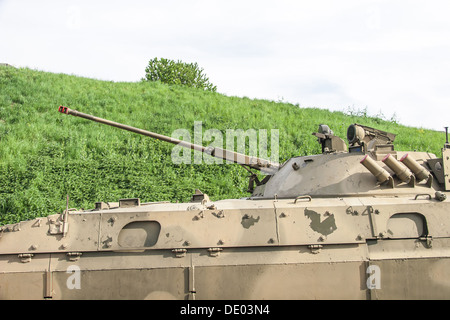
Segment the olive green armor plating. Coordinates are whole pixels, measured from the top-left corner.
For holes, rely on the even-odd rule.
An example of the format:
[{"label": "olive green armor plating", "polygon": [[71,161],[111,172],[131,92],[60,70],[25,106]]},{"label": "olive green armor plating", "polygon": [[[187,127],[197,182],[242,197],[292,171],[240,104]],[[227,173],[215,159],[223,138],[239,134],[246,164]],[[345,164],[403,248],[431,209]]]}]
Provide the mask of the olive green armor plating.
[{"label": "olive green armor plating", "polygon": [[395,134],[352,123],[347,132],[348,145],[325,125],[320,125],[315,135],[322,146],[322,154],[291,158],[282,165],[218,148],[207,148],[95,117],[61,106],[60,112],[100,122],[196,150],[246,166],[248,170],[262,170],[269,174],[260,182],[253,173],[249,185],[252,193],[248,198],[211,201],[207,195],[197,190],[189,203],[152,202],[143,204],[139,199],[121,199],[116,202],[99,202],[90,210],[65,209],[63,213],[0,227],[0,299],[436,299],[450,299],[450,212],[447,194],[450,189],[450,152],[447,141],[442,151],[442,159],[425,152],[401,152],[394,149]]}]

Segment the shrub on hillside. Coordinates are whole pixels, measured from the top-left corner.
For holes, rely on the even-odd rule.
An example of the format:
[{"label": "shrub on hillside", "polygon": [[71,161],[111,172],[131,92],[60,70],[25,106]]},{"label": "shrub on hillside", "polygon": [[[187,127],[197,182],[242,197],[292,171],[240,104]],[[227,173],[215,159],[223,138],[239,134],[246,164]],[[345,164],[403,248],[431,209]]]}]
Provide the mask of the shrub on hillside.
[{"label": "shrub on hillside", "polygon": [[209,81],[208,77],[203,73],[203,69],[199,67],[197,63],[185,63],[180,60],[176,61],[163,58],[159,59],[155,58],[151,60],[145,70],[145,80],[150,81],[160,81],[166,84],[184,85],[189,87],[200,88],[214,92],[218,89],[211,83]]}]

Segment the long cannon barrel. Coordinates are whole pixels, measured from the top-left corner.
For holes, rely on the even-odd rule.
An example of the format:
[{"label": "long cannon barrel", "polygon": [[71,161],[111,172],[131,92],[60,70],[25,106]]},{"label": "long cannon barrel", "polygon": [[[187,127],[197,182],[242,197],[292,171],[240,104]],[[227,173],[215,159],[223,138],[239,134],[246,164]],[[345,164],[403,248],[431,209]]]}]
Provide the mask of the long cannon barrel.
[{"label": "long cannon barrel", "polygon": [[187,148],[203,152],[212,156],[230,161],[250,167],[255,169],[264,171],[268,173],[277,171],[280,164],[263,159],[246,155],[232,151],[216,147],[206,147],[166,136],[141,129],[122,124],[77,111],[64,106],[59,106],[58,112],[83,118],[122,129],[150,137],[167,142]]}]

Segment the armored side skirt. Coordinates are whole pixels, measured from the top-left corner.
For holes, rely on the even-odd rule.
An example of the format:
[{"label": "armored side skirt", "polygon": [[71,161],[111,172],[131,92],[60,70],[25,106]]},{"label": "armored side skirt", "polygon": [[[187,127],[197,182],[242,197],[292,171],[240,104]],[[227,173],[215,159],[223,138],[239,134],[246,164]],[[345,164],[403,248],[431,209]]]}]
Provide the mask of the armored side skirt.
[{"label": "armored side skirt", "polygon": [[444,248],[448,248],[448,239],[434,240],[432,252],[419,241],[409,240],[373,240],[367,243],[344,245],[237,248],[229,248],[221,250],[196,249],[176,252],[169,250],[149,250],[141,252],[86,252],[81,255],[60,253],[54,254],[37,254],[31,257],[12,255],[0,256],[0,299],[196,299],[201,300],[218,299],[422,299],[450,299],[450,261]]}]

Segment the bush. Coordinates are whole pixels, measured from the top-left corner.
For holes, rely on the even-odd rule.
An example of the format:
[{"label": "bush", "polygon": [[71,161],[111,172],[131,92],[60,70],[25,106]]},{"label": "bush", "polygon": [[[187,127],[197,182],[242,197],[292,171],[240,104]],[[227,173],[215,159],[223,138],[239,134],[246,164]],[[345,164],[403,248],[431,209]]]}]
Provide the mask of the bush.
[{"label": "bush", "polygon": [[197,63],[185,63],[179,60],[177,61],[161,58],[161,59],[156,58],[149,61],[149,63],[145,70],[145,80],[150,81],[161,81],[162,83],[180,85],[197,88],[200,88],[214,92],[218,89],[212,84],[203,72],[203,69],[199,67]]}]

